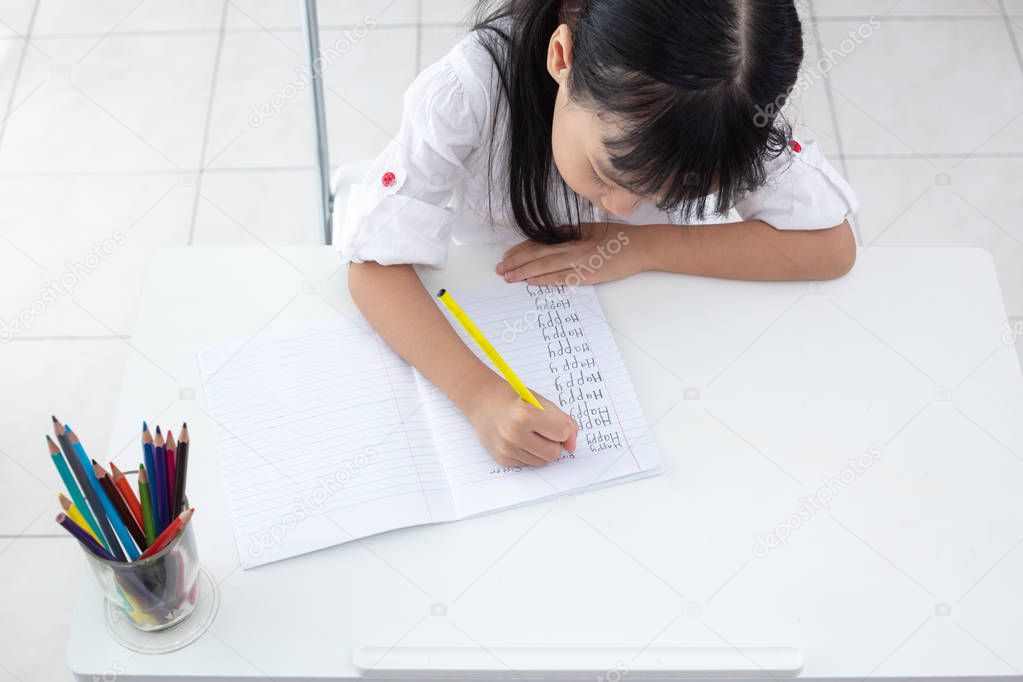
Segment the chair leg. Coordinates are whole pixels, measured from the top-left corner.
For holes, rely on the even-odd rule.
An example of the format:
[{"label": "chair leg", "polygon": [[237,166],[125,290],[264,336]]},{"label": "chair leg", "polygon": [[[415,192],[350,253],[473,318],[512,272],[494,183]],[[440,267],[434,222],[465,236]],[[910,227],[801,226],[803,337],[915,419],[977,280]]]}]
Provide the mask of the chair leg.
[{"label": "chair leg", "polygon": [[319,190],[319,198],[324,244],[329,246],[332,242],[332,210],[333,198],[331,188],[330,167],[322,81],[322,63],[319,46],[319,33],[316,0],[304,0],[305,20],[304,24],[312,87],[317,170]]}]

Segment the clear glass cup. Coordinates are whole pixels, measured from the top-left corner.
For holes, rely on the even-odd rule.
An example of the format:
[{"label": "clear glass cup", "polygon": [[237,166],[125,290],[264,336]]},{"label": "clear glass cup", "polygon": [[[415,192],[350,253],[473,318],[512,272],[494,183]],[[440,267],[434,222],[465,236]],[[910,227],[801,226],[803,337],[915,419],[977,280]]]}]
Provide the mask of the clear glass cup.
[{"label": "clear glass cup", "polygon": [[198,594],[199,563],[192,523],[190,521],[181,533],[164,548],[149,558],[126,563],[102,559],[87,551],[83,551],[105,598],[121,611],[131,623],[141,630],[149,632],[163,630],[184,621],[194,610]]}]

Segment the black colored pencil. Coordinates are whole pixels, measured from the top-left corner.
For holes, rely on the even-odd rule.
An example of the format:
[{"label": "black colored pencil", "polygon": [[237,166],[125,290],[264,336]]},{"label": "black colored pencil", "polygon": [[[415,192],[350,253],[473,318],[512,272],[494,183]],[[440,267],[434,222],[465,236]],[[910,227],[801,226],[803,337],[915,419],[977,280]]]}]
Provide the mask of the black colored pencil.
[{"label": "black colored pencil", "polygon": [[140,551],[144,551],[146,547],[146,542],[144,533],[131,513],[126,503],[114,484],[110,474],[100,465],[94,462],[94,472],[99,482]]},{"label": "black colored pencil", "polygon": [[189,436],[187,427],[187,423],[184,423],[179,433],[176,455],[176,460],[175,464],[176,468],[175,473],[176,480],[174,488],[175,492],[175,497],[171,511],[171,515],[175,517],[183,511],[184,505],[185,489],[187,478],[188,455],[189,449]]},{"label": "black colored pencil", "polygon": [[126,559],[107,517],[98,496],[98,492],[92,484],[84,469],[84,465],[73,448],[63,425],[55,416],[51,416],[54,431],[60,447],[76,478],[99,526],[107,550],[118,560],[122,561]]}]

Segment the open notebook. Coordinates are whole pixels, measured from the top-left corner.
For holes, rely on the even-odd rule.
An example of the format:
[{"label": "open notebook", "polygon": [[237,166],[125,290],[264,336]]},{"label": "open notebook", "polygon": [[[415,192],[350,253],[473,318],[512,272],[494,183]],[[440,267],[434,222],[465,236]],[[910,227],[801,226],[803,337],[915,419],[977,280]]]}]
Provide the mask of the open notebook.
[{"label": "open notebook", "polygon": [[[661,460],[593,288],[499,286],[473,292],[453,292],[460,304],[528,386],[557,403],[580,423],[579,447],[545,468],[501,469],[479,443],[469,422],[437,388],[402,360],[361,320],[337,320],[205,349],[198,356],[211,416],[216,428],[225,486],[242,565],[248,568],[385,531],[415,525],[457,519],[661,472]],[[472,349],[479,351],[457,323],[453,323]]]}]

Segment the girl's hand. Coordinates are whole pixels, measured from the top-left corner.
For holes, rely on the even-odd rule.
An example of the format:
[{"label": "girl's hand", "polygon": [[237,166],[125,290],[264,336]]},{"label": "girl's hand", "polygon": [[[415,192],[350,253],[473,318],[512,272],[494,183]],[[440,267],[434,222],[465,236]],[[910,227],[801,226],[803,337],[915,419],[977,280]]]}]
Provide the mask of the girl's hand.
[{"label": "girl's hand", "polygon": [[505,381],[495,374],[494,379],[478,394],[473,406],[466,414],[474,426],[480,440],[499,465],[507,467],[542,466],[559,459],[562,449],[574,452],[579,425],[574,420],[555,405],[541,395],[533,392],[544,407],[542,411],[523,401]]},{"label": "girl's hand", "polygon": [[581,238],[576,241],[553,245],[548,245],[528,240],[508,249],[495,271],[509,282],[525,281],[532,285],[563,284],[571,285],[592,284],[620,279],[644,270],[635,226],[615,223],[581,223]]}]

